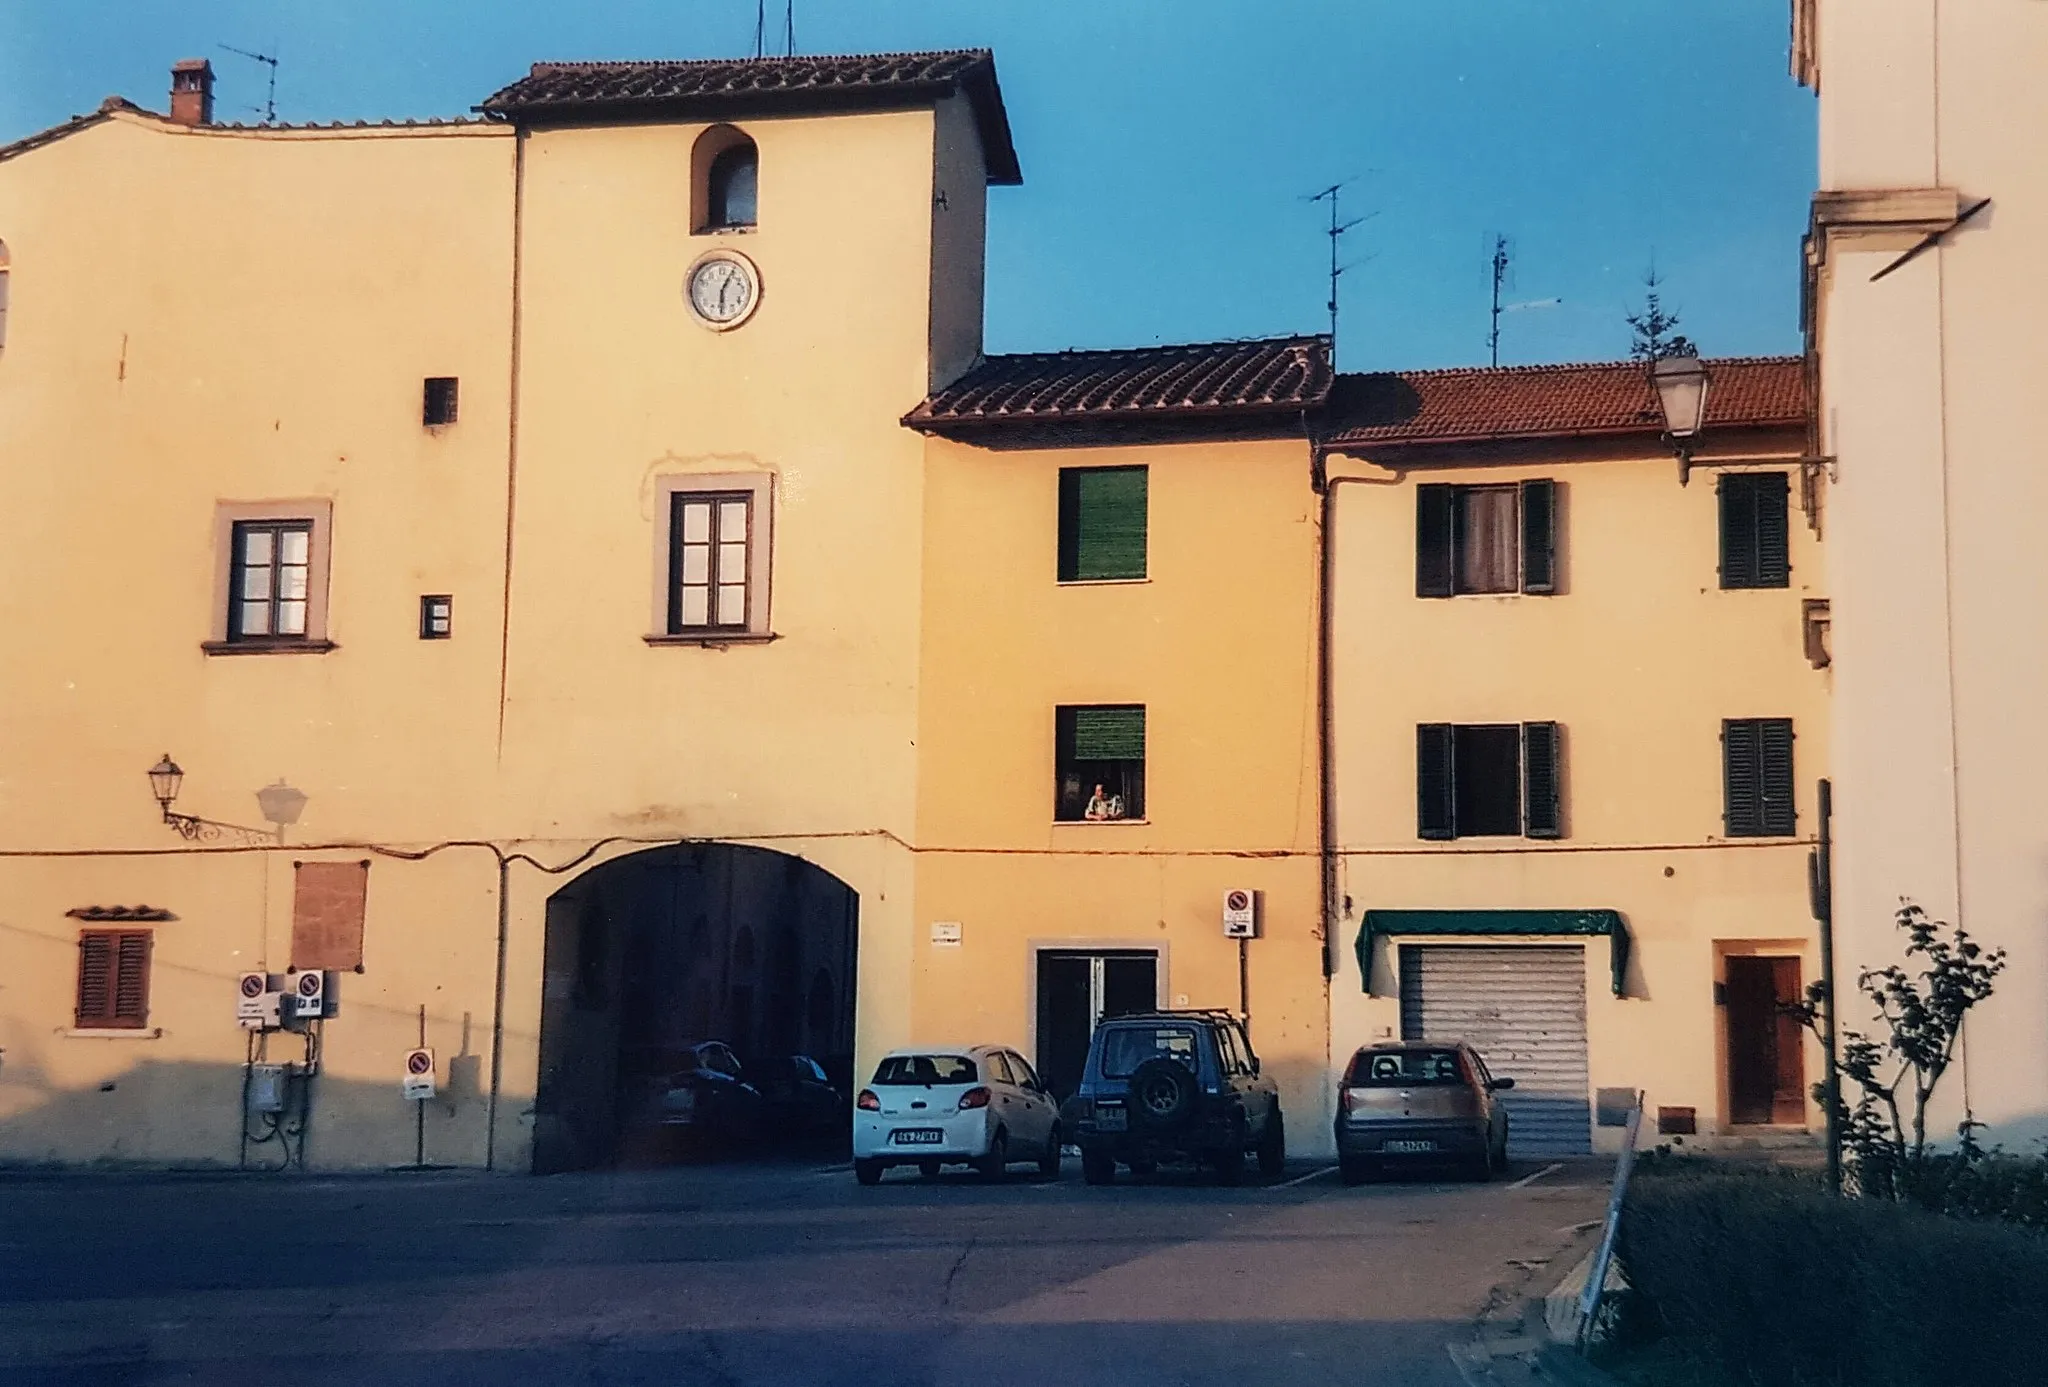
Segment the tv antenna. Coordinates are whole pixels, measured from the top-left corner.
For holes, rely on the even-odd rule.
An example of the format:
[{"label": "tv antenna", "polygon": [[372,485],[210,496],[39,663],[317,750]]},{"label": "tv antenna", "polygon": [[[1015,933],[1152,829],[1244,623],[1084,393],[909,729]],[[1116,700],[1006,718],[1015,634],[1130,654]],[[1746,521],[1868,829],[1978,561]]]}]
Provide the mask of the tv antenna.
[{"label": "tv antenna", "polygon": [[[262,109],[264,124],[276,124],[275,95],[279,58],[275,55],[241,49],[227,44],[218,44],[220,49],[268,65],[268,88],[265,105]],[[252,106],[246,109],[258,109]]]},{"label": "tv antenna", "polygon": [[1339,310],[1339,285],[1342,274],[1374,257],[1369,256],[1346,264],[1340,262],[1340,245],[1343,235],[1377,214],[1377,210],[1347,221],[1340,218],[1340,190],[1357,180],[1355,176],[1337,182],[1307,197],[1310,202],[1328,202],[1330,214],[1327,235],[1330,241],[1329,274],[1329,298],[1326,306],[1329,314],[1333,364],[1335,357]]},{"label": "tv antenna", "polygon": [[[757,60],[765,57],[767,0],[757,0],[757,15],[754,56]],[[794,0],[785,0],[785,20],[783,41],[785,50],[783,57],[794,57],[794,27],[793,18]]]},{"label": "tv antenna", "polygon": [[1497,233],[1493,238],[1491,261],[1492,294],[1491,305],[1491,325],[1488,339],[1490,366],[1499,367],[1500,320],[1503,310],[1501,299],[1503,286],[1507,282],[1512,263],[1512,251],[1507,237]]}]

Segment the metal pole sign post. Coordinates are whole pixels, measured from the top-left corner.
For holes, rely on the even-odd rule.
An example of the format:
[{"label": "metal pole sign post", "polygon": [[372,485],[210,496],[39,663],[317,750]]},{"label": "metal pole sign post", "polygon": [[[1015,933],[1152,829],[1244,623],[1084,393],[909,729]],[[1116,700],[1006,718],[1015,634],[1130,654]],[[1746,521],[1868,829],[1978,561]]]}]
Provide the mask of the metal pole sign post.
[{"label": "metal pole sign post", "polygon": [[1619,1157],[1604,1228],[1580,1302],[1577,1336],[1578,1344],[1582,1349],[1591,1337],[1610,1266],[1629,1179],[1635,1156],[1635,1150],[1642,1117],[1643,1094],[1638,1091],[1626,1125],[1623,1147]]}]

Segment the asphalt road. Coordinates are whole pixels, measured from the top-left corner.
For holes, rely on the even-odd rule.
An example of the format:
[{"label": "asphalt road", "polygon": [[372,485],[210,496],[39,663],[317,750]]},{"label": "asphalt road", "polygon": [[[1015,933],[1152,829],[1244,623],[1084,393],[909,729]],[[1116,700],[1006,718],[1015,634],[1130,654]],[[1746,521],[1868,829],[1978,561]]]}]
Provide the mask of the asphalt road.
[{"label": "asphalt road", "polygon": [[858,1189],[848,1171],[804,1163],[528,1178],[445,1174],[365,1176],[0,1176],[0,1382],[12,1387],[232,1387],[279,1384],[646,1384],[735,1387],[1005,1384],[1461,1387],[1447,1350],[1563,1267],[1575,1227],[1602,1214],[1605,1169],[1589,1163],[1556,1170],[1520,1187],[1415,1181],[1347,1189],[1315,1165],[1291,1168],[1283,1182],[1219,1189],[1188,1173],[1091,1189],[1072,1160],[1059,1183],[1016,1172],[1001,1186],[895,1171],[880,1188]]}]

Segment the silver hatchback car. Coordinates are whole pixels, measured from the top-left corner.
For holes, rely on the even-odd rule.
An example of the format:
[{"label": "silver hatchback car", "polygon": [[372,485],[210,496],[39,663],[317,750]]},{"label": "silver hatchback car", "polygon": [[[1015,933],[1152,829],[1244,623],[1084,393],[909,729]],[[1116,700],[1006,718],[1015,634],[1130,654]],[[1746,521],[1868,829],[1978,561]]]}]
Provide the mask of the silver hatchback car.
[{"label": "silver hatchback car", "polygon": [[1341,1177],[1345,1184],[1358,1184],[1395,1165],[1456,1164],[1477,1178],[1487,1179],[1505,1168],[1509,1116],[1494,1094],[1514,1087],[1514,1079],[1493,1077],[1476,1051],[1462,1043],[1387,1042],[1358,1049],[1340,1083],[1335,1130]]}]

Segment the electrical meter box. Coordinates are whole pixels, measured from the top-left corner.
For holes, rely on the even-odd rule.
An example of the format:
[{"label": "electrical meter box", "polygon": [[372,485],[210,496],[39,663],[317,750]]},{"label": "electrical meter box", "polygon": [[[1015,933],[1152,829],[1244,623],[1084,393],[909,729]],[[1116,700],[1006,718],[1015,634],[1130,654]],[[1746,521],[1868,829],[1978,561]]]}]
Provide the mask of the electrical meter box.
[{"label": "electrical meter box", "polygon": [[281,1113],[285,1108],[286,1083],[289,1070],[288,1065],[259,1063],[250,1067],[248,1102],[249,1111],[256,1113]]}]

